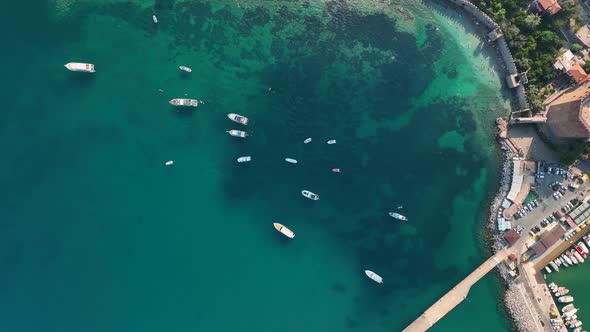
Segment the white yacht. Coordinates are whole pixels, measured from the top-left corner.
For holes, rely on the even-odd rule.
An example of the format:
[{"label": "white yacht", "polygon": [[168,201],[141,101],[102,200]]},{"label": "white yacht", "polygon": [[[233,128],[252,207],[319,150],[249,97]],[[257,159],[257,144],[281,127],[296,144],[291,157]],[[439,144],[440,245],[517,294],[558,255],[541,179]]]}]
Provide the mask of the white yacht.
[{"label": "white yacht", "polygon": [[230,131],[225,131],[232,136],[242,138],[246,138],[248,136],[246,132],[238,130],[228,130]]},{"label": "white yacht", "polygon": [[303,196],[308,198],[312,200],[319,200],[319,195],[318,195],[307,190],[302,190],[302,192],[301,192]]},{"label": "white yacht", "polygon": [[172,160],[168,160],[170,161],[166,161],[165,164],[167,166],[173,165],[174,163],[174,161]]},{"label": "white yacht", "polygon": [[179,66],[179,69],[182,71],[190,73],[192,72],[192,69],[188,67],[184,66]]},{"label": "white yacht", "polygon": [[285,158],[285,162],[286,161],[293,164],[297,164],[298,162],[297,160],[290,158]]},{"label": "white yacht", "polygon": [[229,119],[237,123],[244,124],[242,125],[247,125],[249,121],[250,120],[246,117],[242,116],[238,114],[232,113],[227,114],[227,115]]},{"label": "white yacht", "polygon": [[371,279],[378,283],[383,283],[383,278],[374,272],[369,270],[364,270],[365,274]]},{"label": "white yacht", "polygon": [[185,107],[197,107],[198,105],[198,100],[193,99],[181,98],[175,98],[171,100],[170,99],[169,103],[174,106]]},{"label": "white yacht", "polygon": [[244,157],[239,157],[237,160],[238,163],[243,163],[251,161],[251,156],[242,156]]},{"label": "white yacht", "polygon": [[82,72],[86,72],[93,73],[95,72],[95,68],[93,64],[87,63],[70,62],[64,65],[67,69],[71,71]]},{"label": "white yacht", "polygon": [[312,140],[312,138],[310,137],[304,140],[304,144],[307,144],[311,142]]},{"label": "white yacht", "polygon": [[277,231],[281,232],[281,233],[290,238],[294,238],[295,234],[295,233],[283,225],[279,223],[273,223],[273,225]]},{"label": "white yacht", "polygon": [[328,141],[327,140],[327,144],[336,144],[336,140],[333,139]]}]

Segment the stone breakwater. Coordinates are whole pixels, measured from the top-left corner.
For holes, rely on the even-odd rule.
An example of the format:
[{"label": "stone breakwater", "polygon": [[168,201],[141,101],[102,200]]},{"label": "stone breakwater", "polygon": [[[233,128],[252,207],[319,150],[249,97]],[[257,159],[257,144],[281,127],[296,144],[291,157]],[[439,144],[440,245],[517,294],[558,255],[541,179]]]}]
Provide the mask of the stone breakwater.
[{"label": "stone breakwater", "polygon": [[506,309],[513,318],[517,317],[520,319],[513,319],[513,325],[518,331],[525,332],[533,332],[538,330],[534,323],[533,324],[534,319],[531,315],[525,298],[522,292],[517,288],[520,286],[513,284],[509,284],[504,296],[504,304]]},{"label": "stone breakwater", "polygon": [[488,234],[491,242],[493,253],[495,253],[505,246],[503,240],[496,230],[496,226],[497,212],[501,205],[509,190],[511,182],[512,163],[511,162],[512,158],[517,156],[510,152],[510,150],[504,140],[499,140],[501,147],[503,151],[501,176],[498,190],[490,205],[490,213],[487,224]]}]

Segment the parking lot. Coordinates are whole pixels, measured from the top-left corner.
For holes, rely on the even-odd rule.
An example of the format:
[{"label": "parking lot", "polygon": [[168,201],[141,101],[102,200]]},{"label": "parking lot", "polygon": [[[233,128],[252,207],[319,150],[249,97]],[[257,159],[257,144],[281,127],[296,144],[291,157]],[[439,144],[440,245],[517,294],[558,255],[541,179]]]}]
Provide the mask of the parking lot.
[{"label": "parking lot", "polygon": [[[563,216],[573,208],[573,204],[567,204],[574,199],[581,200],[587,189],[585,184],[580,185],[576,190],[567,186],[574,180],[562,171],[555,174],[554,166],[551,170],[553,174],[545,172],[542,177],[535,177],[535,191],[539,197],[536,201],[536,207],[531,204],[525,213],[520,218],[515,215],[512,219],[512,228],[520,232],[522,237],[527,237],[532,240],[542,233],[545,230],[553,228],[559,220],[559,216]],[[554,217],[550,217],[554,212],[558,212]],[[561,194],[554,194],[559,191]],[[531,236],[531,228],[533,235],[535,236]],[[541,224],[544,219],[543,225]]]}]

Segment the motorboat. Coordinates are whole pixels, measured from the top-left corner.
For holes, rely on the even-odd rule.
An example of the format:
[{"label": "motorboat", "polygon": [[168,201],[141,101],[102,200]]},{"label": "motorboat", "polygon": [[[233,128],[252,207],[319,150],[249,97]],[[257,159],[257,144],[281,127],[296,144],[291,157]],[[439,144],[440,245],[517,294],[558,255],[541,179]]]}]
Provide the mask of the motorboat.
[{"label": "motorboat", "polygon": [[403,221],[407,221],[408,219],[408,218],[401,214],[394,212],[389,212],[389,215],[394,218]]},{"label": "motorboat", "polygon": [[569,264],[566,262],[564,258],[560,256],[559,258],[558,256],[558,258],[562,264],[563,266],[568,267],[569,267]]},{"label": "motorboat", "polygon": [[573,263],[572,261],[567,254],[562,254],[560,257],[564,259],[567,264],[572,265]]},{"label": "motorboat", "polygon": [[560,258],[557,258],[552,261],[558,266],[561,266],[562,264],[562,262],[558,259]]},{"label": "motorboat", "polygon": [[307,144],[311,142],[312,140],[311,136],[310,138],[308,138],[304,140],[304,144]]},{"label": "motorboat", "polygon": [[333,167],[332,172],[336,173],[340,173],[342,171],[338,168],[334,168]]},{"label": "motorboat", "polygon": [[158,19],[157,19],[156,15],[154,15],[152,16],[153,22],[157,24],[158,23]]},{"label": "motorboat", "polygon": [[173,165],[174,163],[174,161],[172,160],[168,160],[170,161],[166,161],[165,164],[167,166]]},{"label": "motorboat", "polygon": [[557,285],[553,282],[549,284],[548,287],[551,288],[557,287]]},{"label": "motorboat", "polygon": [[573,252],[575,252],[576,251],[572,249],[571,251],[566,251],[566,254],[570,259],[573,263],[573,264],[578,265],[579,263],[575,256],[574,257]]},{"label": "motorboat", "polygon": [[568,323],[571,323],[569,324],[569,328],[572,329],[582,326],[583,324],[582,322],[577,320],[574,320]]},{"label": "motorboat", "polygon": [[327,145],[328,144],[332,145],[330,144],[336,144],[336,140],[332,139],[332,140],[327,141]]},{"label": "motorboat", "polygon": [[364,270],[365,274],[371,279],[378,283],[383,283],[383,278],[374,272],[369,270]]},{"label": "motorboat", "polygon": [[583,239],[590,248],[590,236],[586,235],[582,237],[584,238]]},{"label": "motorboat", "polygon": [[550,263],[551,268],[556,272],[559,272],[559,268],[552,260]]},{"label": "motorboat", "polygon": [[570,312],[575,309],[576,309],[573,304],[569,304],[565,306],[561,309],[562,313],[565,313]]},{"label": "motorboat", "polygon": [[188,67],[184,66],[179,66],[179,69],[182,71],[190,73],[192,72],[192,69]]},{"label": "motorboat", "polygon": [[585,254],[586,254],[590,253],[588,249],[588,247],[586,247],[586,245],[582,242],[584,241],[579,241],[577,245],[582,249]]},{"label": "motorboat", "polygon": [[583,256],[581,257],[586,257],[586,255],[582,249],[582,248],[577,245],[574,245],[574,248],[576,251],[577,252],[581,255]]},{"label": "motorboat", "polygon": [[573,316],[569,316],[565,317],[566,322],[567,321],[576,320],[578,316],[575,314],[571,315]]},{"label": "motorboat", "polygon": [[170,99],[169,103],[174,106],[183,107],[197,107],[198,105],[198,100],[193,99],[179,98],[175,98],[171,100]]},{"label": "motorboat", "polygon": [[561,316],[564,318],[566,318],[575,316],[579,309],[578,308],[574,308],[570,310],[571,311],[566,312]]},{"label": "motorboat", "polygon": [[71,62],[64,65],[68,70],[78,72],[83,72],[94,73],[95,69],[94,64],[86,63]]},{"label": "motorboat", "polygon": [[285,158],[285,162],[286,161],[293,164],[297,164],[298,162],[297,160],[290,158]]},{"label": "motorboat", "polygon": [[547,273],[552,273],[552,270],[548,267],[550,266],[545,266],[545,268],[543,269],[545,269]]},{"label": "motorboat", "polygon": [[241,156],[243,157],[239,157],[237,160],[238,163],[243,163],[251,161],[251,156]]},{"label": "motorboat", "polygon": [[295,234],[295,233],[283,225],[275,222],[273,225],[277,231],[281,232],[283,234],[289,238],[294,238]]},{"label": "motorboat", "polygon": [[246,117],[242,116],[238,114],[233,113],[229,113],[228,115],[227,113],[228,118],[233,121],[240,124],[247,125],[249,121],[250,120]]},{"label": "motorboat", "polygon": [[583,263],[584,263],[584,259],[581,254],[576,251],[573,251],[574,256],[578,261],[580,264]]},{"label": "motorboat", "polygon": [[238,130],[228,130],[230,131],[225,131],[232,136],[242,138],[244,138],[248,136],[246,132]]},{"label": "motorboat", "polygon": [[558,290],[558,292],[562,294],[563,295],[565,295],[569,293],[569,289],[568,289],[564,287],[559,287]]},{"label": "motorboat", "polygon": [[569,295],[565,295],[567,296],[562,296],[558,298],[558,302],[563,303],[570,303],[574,301],[574,297]]},{"label": "motorboat", "polygon": [[578,327],[573,330],[571,331],[574,332],[581,332],[582,331],[581,327]]},{"label": "motorboat", "polygon": [[315,201],[319,200],[319,195],[318,195],[307,190],[302,190],[301,192],[303,196]]}]

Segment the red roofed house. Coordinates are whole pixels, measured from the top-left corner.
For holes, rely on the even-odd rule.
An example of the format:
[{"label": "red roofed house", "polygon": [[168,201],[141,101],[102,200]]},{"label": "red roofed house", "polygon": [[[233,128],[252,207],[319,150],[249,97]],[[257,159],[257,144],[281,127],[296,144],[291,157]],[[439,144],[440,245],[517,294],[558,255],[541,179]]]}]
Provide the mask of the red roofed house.
[{"label": "red roofed house", "polygon": [[551,15],[553,15],[557,13],[561,10],[561,7],[557,1],[558,0],[538,0],[537,3],[537,9],[541,12],[546,12],[550,14]]},{"label": "red roofed house", "polygon": [[568,74],[573,77],[576,82],[576,83],[581,84],[588,80],[589,76],[585,71],[579,64],[577,64],[568,69]]}]

